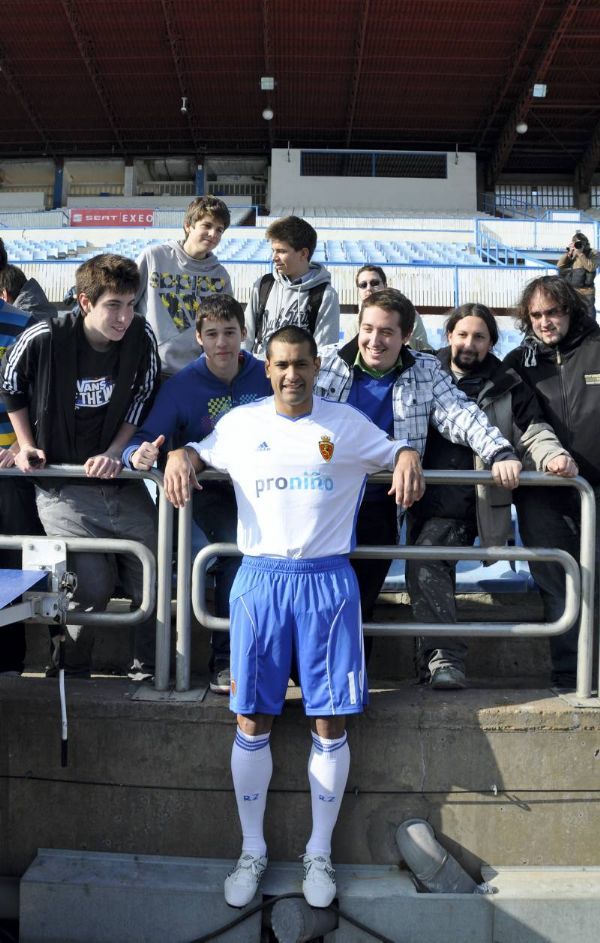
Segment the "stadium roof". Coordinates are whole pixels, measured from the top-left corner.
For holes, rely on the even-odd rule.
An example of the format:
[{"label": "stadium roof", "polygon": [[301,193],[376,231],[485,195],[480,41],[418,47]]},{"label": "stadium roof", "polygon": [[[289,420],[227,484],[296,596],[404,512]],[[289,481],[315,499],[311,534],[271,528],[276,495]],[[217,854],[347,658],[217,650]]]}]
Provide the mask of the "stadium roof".
[{"label": "stadium roof", "polygon": [[[474,149],[485,159],[490,184],[503,172],[578,174],[585,189],[600,161],[600,2],[594,0],[282,0],[4,0],[0,5],[0,91],[2,103],[1,157],[83,157],[268,153],[272,146],[439,150]],[[276,85],[272,92],[260,89],[260,76],[274,76]],[[548,85],[546,98],[532,98],[533,83]],[[266,106],[275,112],[272,122],[262,118]],[[187,98],[187,114],[181,111],[182,99]],[[526,134],[516,131],[525,122]]]}]

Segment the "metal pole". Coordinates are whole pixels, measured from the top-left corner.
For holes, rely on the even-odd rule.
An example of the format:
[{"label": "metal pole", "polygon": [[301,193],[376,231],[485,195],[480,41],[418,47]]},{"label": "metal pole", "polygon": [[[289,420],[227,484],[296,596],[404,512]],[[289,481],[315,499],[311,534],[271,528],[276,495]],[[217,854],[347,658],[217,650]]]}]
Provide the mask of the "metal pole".
[{"label": "metal pole", "polygon": [[176,644],[176,690],[181,693],[190,689],[191,665],[191,542],[192,502],[190,501],[179,511],[178,522],[177,583]]}]

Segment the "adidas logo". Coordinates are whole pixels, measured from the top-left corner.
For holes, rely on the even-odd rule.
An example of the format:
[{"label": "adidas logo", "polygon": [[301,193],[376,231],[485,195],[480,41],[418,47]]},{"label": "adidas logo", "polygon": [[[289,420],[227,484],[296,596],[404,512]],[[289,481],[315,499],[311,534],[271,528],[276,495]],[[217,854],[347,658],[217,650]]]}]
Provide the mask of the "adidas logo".
[{"label": "adidas logo", "polygon": [[266,441],[264,441],[257,447],[257,451],[270,451],[270,448]]}]

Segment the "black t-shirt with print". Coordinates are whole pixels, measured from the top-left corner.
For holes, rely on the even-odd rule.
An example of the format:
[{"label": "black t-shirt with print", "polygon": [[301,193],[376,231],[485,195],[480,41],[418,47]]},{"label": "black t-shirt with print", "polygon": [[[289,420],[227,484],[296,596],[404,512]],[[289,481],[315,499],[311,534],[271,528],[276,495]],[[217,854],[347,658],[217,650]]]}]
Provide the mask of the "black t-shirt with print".
[{"label": "black t-shirt with print", "polygon": [[75,415],[75,449],[74,462],[81,465],[90,457],[100,453],[101,433],[107,408],[115,385],[119,367],[120,347],[119,343],[111,343],[107,351],[97,351],[89,344],[82,329],[77,337],[77,382],[74,407]]}]

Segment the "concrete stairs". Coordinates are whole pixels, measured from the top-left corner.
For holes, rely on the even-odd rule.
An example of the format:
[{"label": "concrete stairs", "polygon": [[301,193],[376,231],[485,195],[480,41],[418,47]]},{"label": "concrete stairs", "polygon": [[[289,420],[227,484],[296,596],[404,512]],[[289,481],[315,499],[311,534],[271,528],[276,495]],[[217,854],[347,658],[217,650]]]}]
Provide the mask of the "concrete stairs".
[{"label": "concrete stairs", "polygon": [[[399,943],[529,943],[597,942],[600,917],[600,868],[488,868],[484,871],[494,894],[418,894],[408,874],[393,866],[337,865],[337,912],[314,915],[328,927],[323,943],[363,943],[370,938],[364,927]],[[241,914],[225,904],[221,887],[230,863],[211,859],[168,858],[41,849],[21,882],[20,943],[186,943],[227,926]],[[282,900],[262,912],[255,907],[283,894],[299,894],[301,887],[300,862],[271,862],[255,900],[246,910],[248,917],[217,936],[224,943],[260,943],[271,924],[280,943],[299,943],[310,938],[299,932],[298,919],[284,918]]]}]

